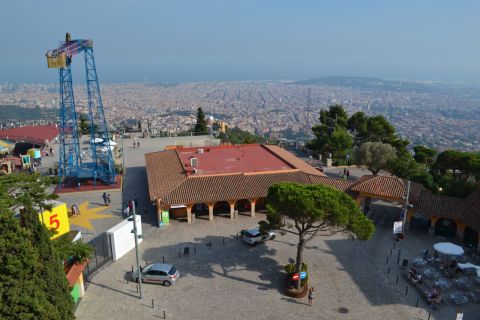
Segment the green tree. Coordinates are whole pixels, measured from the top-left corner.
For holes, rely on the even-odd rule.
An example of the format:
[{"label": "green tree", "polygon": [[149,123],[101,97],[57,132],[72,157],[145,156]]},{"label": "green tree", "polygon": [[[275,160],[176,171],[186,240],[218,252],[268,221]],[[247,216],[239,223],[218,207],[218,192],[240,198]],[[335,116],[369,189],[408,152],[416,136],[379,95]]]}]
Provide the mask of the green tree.
[{"label": "green tree", "polygon": [[360,137],[363,137],[367,135],[367,131],[368,131],[367,127],[368,117],[362,112],[356,112],[348,119],[347,126],[348,130],[353,134],[354,140],[354,145],[356,146],[358,145],[360,141],[359,142]]},{"label": "green tree", "polygon": [[82,113],[80,113],[79,120],[79,126],[81,134],[90,134],[90,126],[88,122],[88,119],[86,115]]},{"label": "green tree", "polygon": [[354,160],[357,164],[361,164],[366,165],[371,172],[376,176],[381,169],[387,169],[390,161],[394,160],[397,156],[396,151],[391,145],[385,143],[377,142],[367,142],[354,149]]},{"label": "green tree", "polygon": [[196,124],[194,128],[194,131],[195,133],[204,135],[208,134],[208,130],[207,125],[205,118],[205,115],[202,108],[200,106],[197,110],[197,117]]},{"label": "green tree", "polygon": [[[268,212],[266,221],[259,222],[260,228],[262,232],[269,229],[280,229],[298,236],[297,253],[295,264],[295,272],[300,272],[303,261],[303,252],[305,244],[317,236],[330,236],[340,232],[344,233],[351,237],[356,237],[362,240],[370,239],[375,229],[373,224],[360,210],[351,197],[340,191],[324,185],[301,185],[288,182],[284,182],[270,186],[266,200]],[[287,223],[282,223],[283,218],[287,218]]]},{"label": "green tree", "polygon": [[348,115],[341,105],[333,105],[327,110],[320,110],[320,124],[313,127],[312,130],[315,136],[315,139],[308,142],[306,147],[324,155],[331,152],[335,159],[343,159],[347,149],[351,147],[353,143],[353,139],[346,129],[348,119]]},{"label": "green tree", "polygon": [[[1,251],[0,264],[2,280],[0,284],[0,294],[2,301],[0,307],[2,319],[74,319],[73,306],[73,300],[70,295],[68,285],[63,268],[50,240],[50,232],[44,225],[40,223],[38,213],[51,208],[47,201],[58,197],[45,191],[50,184],[50,179],[36,175],[27,176],[14,174],[0,178],[0,218],[2,222],[2,227],[0,232],[2,248],[7,247],[7,251]],[[9,209],[14,205],[18,205],[22,207],[20,219],[12,220],[12,213]],[[4,283],[14,283],[20,288],[29,288],[31,289],[18,291],[10,286],[5,286]],[[11,243],[16,239],[11,232],[18,232],[17,243]],[[11,310],[17,310],[13,316]],[[15,196],[10,195],[14,192]]]},{"label": "green tree", "polygon": [[225,133],[220,133],[219,138],[224,142],[229,142],[233,144],[246,144],[259,143],[263,143],[267,140],[265,138],[240,129],[239,127],[229,128],[227,127]]},{"label": "green tree", "polygon": [[415,161],[410,153],[406,153],[390,161],[388,166],[393,174],[398,177],[408,180],[420,183],[427,189],[434,190],[435,186],[432,175],[428,171],[425,165],[419,163]]},{"label": "green tree", "polygon": [[415,154],[414,154],[413,158],[414,158],[416,162],[430,166],[433,162],[437,153],[436,150],[424,146],[418,145],[413,148]]}]

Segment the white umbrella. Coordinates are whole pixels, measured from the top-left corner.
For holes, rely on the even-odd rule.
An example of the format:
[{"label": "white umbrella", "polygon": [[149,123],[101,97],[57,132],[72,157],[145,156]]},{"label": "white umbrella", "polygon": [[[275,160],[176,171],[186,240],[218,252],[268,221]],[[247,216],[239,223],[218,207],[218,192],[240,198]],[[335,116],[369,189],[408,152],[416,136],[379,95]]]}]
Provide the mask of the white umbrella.
[{"label": "white umbrella", "polygon": [[112,150],[116,147],[114,146],[104,146],[99,149],[101,152],[107,152],[109,149]]},{"label": "white umbrella", "polygon": [[114,141],[110,140],[111,141],[107,141],[103,144],[106,145],[115,146],[118,144]]},{"label": "white umbrella", "polygon": [[449,242],[440,242],[433,245],[434,248],[437,252],[442,253],[448,255],[452,255],[456,256],[458,255],[462,255],[464,252],[463,248],[459,246]]},{"label": "white umbrella", "polygon": [[92,142],[96,143],[100,143],[104,141],[102,138],[96,138],[92,140],[94,141]]}]

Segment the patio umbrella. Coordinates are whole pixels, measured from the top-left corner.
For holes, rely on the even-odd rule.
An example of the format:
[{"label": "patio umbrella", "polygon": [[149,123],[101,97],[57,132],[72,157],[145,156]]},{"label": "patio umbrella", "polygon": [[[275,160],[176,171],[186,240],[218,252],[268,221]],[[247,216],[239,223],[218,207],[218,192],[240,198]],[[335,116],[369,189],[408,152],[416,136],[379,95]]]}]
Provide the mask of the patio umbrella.
[{"label": "patio umbrella", "polygon": [[103,142],[103,139],[101,138],[97,138],[93,139],[94,144],[95,143],[99,143]]},{"label": "patio umbrella", "polygon": [[103,144],[106,145],[115,146],[118,144],[114,141],[110,140],[108,141],[107,141]]},{"label": "patio umbrella", "polygon": [[459,246],[449,242],[440,242],[433,245],[434,249],[438,252],[446,255],[450,255],[455,256],[462,255],[464,252],[463,248]]}]

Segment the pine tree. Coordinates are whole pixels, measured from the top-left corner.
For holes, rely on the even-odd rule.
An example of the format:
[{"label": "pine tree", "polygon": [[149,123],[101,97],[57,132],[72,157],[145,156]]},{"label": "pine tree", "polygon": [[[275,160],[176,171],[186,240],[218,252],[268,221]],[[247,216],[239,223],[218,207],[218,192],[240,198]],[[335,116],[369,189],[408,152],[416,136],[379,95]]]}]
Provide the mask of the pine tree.
[{"label": "pine tree", "polygon": [[194,128],[194,132],[198,134],[204,134],[204,135],[208,134],[208,130],[207,125],[205,118],[205,115],[202,108],[200,106],[197,110],[197,120],[196,124]]},{"label": "pine tree", "polygon": [[[44,201],[56,198],[56,195],[46,193],[46,188],[51,182],[48,178],[35,175],[13,175],[0,177],[0,296],[2,303],[0,303],[0,319],[74,319],[73,300],[70,293],[61,261],[57,257],[50,241],[50,231],[38,220],[38,212],[51,209]],[[15,204],[23,206],[20,219],[16,219],[10,209]],[[15,197],[10,196],[11,192],[15,192]]]}]

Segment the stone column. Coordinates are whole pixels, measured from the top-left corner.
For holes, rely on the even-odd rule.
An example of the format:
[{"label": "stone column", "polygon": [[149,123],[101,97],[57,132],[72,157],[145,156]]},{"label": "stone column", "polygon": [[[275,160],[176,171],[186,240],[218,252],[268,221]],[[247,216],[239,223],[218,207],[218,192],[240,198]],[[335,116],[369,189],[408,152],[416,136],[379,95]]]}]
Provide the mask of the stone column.
[{"label": "stone column", "polygon": [[252,199],[250,200],[251,210],[251,217],[254,217],[255,215],[255,205],[257,200],[256,199]]},{"label": "stone column", "polygon": [[435,225],[438,220],[438,217],[434,216],[433,216],[431,217],[430,218],[430,225],[428,233],[430,236],[434,236],[435,232]]},{"label": "stone column", "polygon": [[209,220],[212,221],[213,219],[213,214],[214,204],[216,203],[208,203],[209,215]]},{"label": "stone column", "polygon": [[187,221],[188,223],[192,223],[192,214],[191,209],[192,211],[192,205],[188,205],[187,203],[186,207],[187,213]]},{"label": "stone column", "polygon": [[456,236],[463,241],[464,239],[464,233],[466,226],[466,225],[458,221],[455,221],[455,222],[457,226],[456,232]]},{"label": "stone column", "polygon": [[230,209],[230,219],[234,219],[235,217],[235,201],[229,201]]}]

